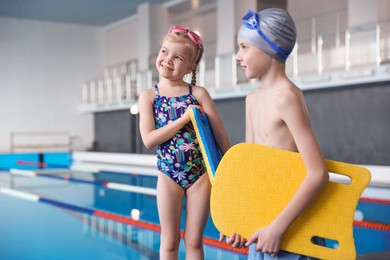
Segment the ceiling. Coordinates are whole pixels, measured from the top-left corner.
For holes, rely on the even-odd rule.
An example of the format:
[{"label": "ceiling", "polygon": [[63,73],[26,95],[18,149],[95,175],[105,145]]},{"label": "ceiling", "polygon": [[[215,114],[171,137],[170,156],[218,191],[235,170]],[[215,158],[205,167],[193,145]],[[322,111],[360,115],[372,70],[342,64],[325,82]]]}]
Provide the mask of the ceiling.
[{"label": "ceiling", "polygon": [[104,26],[115,22],[136,14],[138,5],[147,2],[151,3],[170,4],[174,5],[175,3],[192,2],[194,1],[178,0],[0,0],[0,16],[7,17],[39,20],[80,24],[94,26]]}]

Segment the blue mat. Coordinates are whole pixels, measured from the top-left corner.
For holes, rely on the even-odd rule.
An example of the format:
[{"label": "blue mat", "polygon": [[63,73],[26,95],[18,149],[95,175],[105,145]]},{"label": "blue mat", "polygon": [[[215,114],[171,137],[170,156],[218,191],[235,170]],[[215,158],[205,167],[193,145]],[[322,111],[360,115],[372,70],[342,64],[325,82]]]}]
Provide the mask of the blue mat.
[{"label": "blue mat", "polygon": [[202,115],[197,108],[193,108],[190,114],[191,120],[197,135],[202,154],[204,158],[207,170],[209,174],[210,181],[212,181],[219,163],[221,160],[222,156],[214,137],[213,133],[206,114]]}]

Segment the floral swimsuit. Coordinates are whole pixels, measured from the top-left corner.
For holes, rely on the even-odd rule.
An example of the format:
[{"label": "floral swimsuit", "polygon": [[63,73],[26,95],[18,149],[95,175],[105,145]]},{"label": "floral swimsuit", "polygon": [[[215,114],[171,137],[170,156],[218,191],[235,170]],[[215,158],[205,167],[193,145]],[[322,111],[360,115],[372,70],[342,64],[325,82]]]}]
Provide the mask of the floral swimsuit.
[{"label": "floral swimsuit", "polygon": [[[169,140],[157,146],[157,164],[158,170],[168,176],[185,190],[198,180],[206,171],[204,162],[194,128],[190,121]],[[168,97],[159,95],[158,86],[155,84],[155,99],[153,105],[156,128],[160,128],[181,117],[185,112],[188,106],[192,104],[198,105],[196,98],[192,94],[192,85],[189,83],[189,93],[185,95],[177,97]]]}]

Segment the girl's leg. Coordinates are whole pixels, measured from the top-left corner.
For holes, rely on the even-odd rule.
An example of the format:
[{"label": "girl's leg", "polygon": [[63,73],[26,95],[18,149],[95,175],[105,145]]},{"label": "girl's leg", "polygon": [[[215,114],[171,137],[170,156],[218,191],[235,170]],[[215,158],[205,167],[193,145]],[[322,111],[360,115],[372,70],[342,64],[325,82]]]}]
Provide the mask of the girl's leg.
[{"label": "girl's leg", "polygon": [[157,190],[157,203],[158,209],[161,228],[160,257],[161,260],[171,260],[178,259],[178,250],[180,242],[180,221],[184,194],[184,190],[170,178],[159,171],[158,175]]},{"label": "girl's leg", "polygon": [[210,196],[211,186],[207,172],[202,177],[191,186],[186,192],[186,223],[184,235],[184,239],[186,247],[186,259],[196,260],[199,259],[204,259],[203,240],[203,234],[208,218],[210,210]]}]

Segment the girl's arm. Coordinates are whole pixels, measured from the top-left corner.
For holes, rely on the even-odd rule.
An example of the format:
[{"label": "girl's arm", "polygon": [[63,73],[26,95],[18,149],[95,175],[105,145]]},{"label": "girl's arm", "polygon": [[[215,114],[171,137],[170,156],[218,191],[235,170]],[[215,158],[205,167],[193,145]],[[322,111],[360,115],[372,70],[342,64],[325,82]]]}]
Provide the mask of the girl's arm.
[{"label": "girl's arm", "polygon": [[220,117],[214,102],[206,89],[198,86],[193,88],[193,93],[206,114],[208,118],[213,133],[217,144],[222,154],[225,154],[230,147],[230,142],[224,126],[222,121]]},{"label": "girl's arm", "polygon": [[249,239],[247,245],[257,240],[257,244],[256,249],[264,252],[268,252],[275,256],[279,250],[282,235],[293,222],[316,197],[328,182],[329,178],[324,158],[316,138],[312,130],[303,97],[303,95],[291,90],[285,92],[277,98],[276,105],[282,120],[286,123],[291,133],[306,167],[306,175],[295,194],[288,204],[269,226],[259,230]]},{"label": "girl's arm", "polygon": [[[150,149],[170,139],[186,124],[191,120],[187,112],[182,116],[176,120],[161,128],[157,129],[155,128],[154,113],[153,108],[154,92],[150,89],[149,89],[142,92],[139,98],[138,107],[139,105],[140,125],[140,129],[141,137],[147,149]],[[194,106],[200,108],[199,106]]]}]

